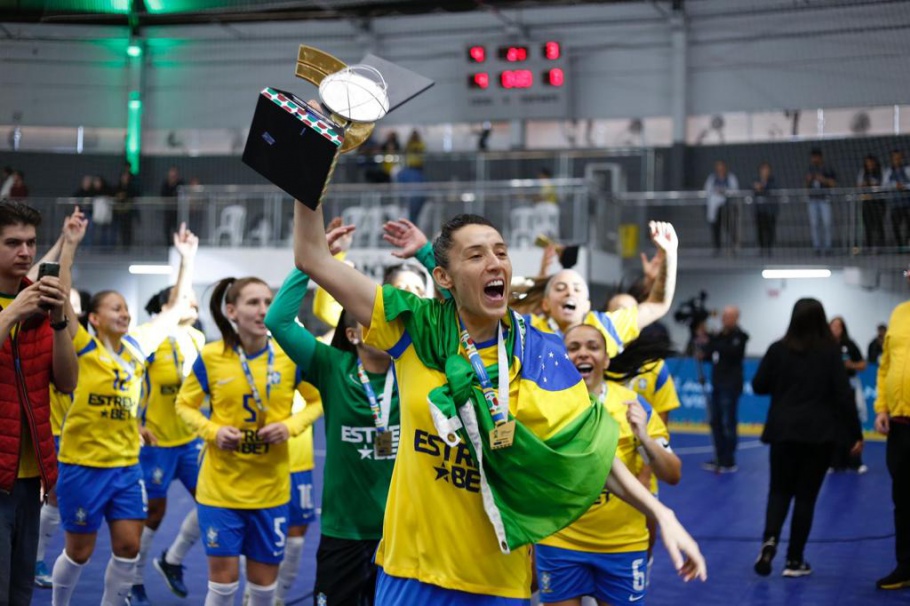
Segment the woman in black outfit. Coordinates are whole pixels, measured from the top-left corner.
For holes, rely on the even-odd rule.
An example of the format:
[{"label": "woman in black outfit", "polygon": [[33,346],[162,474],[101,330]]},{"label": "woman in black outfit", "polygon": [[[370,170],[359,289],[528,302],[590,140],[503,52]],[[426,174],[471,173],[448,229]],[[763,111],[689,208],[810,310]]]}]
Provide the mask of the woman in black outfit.
[{"label": "woman in black outfit", "polygon": [[[830,320],[830,328],[841,353],[841,357],[854,395],[854,399],[861,424],[867,420],[866,406],[862,385],[857,373],[866,369],[867,365],[858,346],[850,337],[844,319],[840,316],[836,316]],[[848,435],[841,439],[836,447],[831,466],[834,471],[854,471],[861,474],[868,472],[868,467],[863,464],[861,455],[852,455],[850,451],[853,444]]]},{"label": "woman in black outfit", "polygon": [[754,568],[759,575],[768,576],[791,501],[795,501],[784,577],[801,577],[812,573],[803,553],[811,527],[816,500],[827,471],[836,442],[845,434],[850,435],[854,444],[852,451],[857,454],[862,448],[862,433],[840,350],[831,333],[822,304],[818,300],[806,298],[796,301],[787,332],[783,339],[772,344],[762,360],[752,382],[755,394],[771,394],[771,404],[761,440],[770,444],[770,484],[763,541],[760,554]]},{"label": "woman in black outfit", "polygon": [[[886,200],[879,194],[868,193],[860,195],[865,242],[865,246],[868,252],[876,253],[885,246],[884,220],[886,212]],[[857,182],[857,188],[882,188],[882,170],[879,160],[875,155],[869,154],[864,159],[863,169],[858,173]]]}]

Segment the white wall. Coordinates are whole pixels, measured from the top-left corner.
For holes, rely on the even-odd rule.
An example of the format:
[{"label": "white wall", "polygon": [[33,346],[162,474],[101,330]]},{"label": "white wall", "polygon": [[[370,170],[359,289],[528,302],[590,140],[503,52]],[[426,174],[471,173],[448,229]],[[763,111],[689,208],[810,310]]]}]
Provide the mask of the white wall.
[{"label": "white wall", "polygon": [[[747,355],[762,356],[770,344],[782,337],[787,328],[794,303],[802,297],[812,297],[821,301],[829,318],[839,314],[844,317],[851,337],[858,345],[865,356],[866,347],[875,335],[878,323],[887,323],[893,308],[910,297],[910,292],[890,292],[883,290],[866,290],[845,284],[843,271],[834,271],[829,279],[767,280],[762,278],[759,269],[725,272],[680,272],[673,308],[665,322],[671,332],[674,343],[678,348],[684,347],[688,339],[688,330],[672,320],[672,313],[678,309],[680,303],[698,295],[703,289],[708,295],[705,307],[721,311],[725,305],[735,305],[741,309],[741,326],[750,336],[747,348]],[[713,321],[719,325],[719,317]]]},{"label": "white wall", "polygon": [[[437,80],[434,89],[387,118],[386,124],[459,122],[465,120],[466,45],[507,39],[502,24],[488,11],[465,13],[383,18],[373,22],[373,39],[358,35],[347,21],[328,21],[153,27],[143,30],[148,40],[145,129],[235,129],[248,127],[257,92],[266,85],[291,88],[304,94],[307,86],[293,76],[297,47],[302,42],[323,48],[346,61],[356,60],[368,49]],[[726,0],[704,0],[688,3],[689,45],[689,114],[824,107],[902,104],[910,99],[910,70],[904,69],[909,48],[910,6],[899,3],[858,3],[853,7],[760,0],[732,3]],[[534,45],[548,39],[562,40],[572,62],[569,76],[572,98],[568,115],[553,118],[622,118],[670,115],[670,41],[667,19],[649,2],[503,11],[509,18],[525,24]],[[125,125],[126,84],[126,29],[34,24],[5,24],[13,37],[0,40],[0,124],[16,111],[23,112],[23,123],[30,125],[116,127]]]}]

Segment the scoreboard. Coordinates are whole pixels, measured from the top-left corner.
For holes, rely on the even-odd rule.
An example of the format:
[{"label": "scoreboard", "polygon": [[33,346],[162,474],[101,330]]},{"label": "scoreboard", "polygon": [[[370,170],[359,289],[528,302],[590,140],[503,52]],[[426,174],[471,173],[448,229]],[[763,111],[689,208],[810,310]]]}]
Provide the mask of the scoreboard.
[{"label": "scoreboard", "polygon": [[568,79],[566,71],[567,64],[562,43],[554,39],[539,43],[491,43],[470,45],[466,50],[467,77],[465,85],[467,112],[473,120],[500,120],[530,118],[534,119],[549,118],[558,119],[567,117],[568,101]]}]

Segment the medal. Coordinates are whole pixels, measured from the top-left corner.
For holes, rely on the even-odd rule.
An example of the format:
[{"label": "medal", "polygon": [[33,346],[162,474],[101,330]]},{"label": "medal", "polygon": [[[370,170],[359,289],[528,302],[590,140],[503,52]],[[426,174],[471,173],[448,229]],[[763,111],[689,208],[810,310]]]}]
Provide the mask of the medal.
[{"label": "medal", "polygon": [[380,433],[378,430],[374,437],[374,442],[373,442],[375,454],[377,458],[381,457],[386,458],[391,457],[393,453],[393,447],[392,432],[387,430]]},{"label": "medal", "polygon": [[497,328],[498,382],[498,393],[493,387],[476,346],[467,331],[462,325],[460,340],[467,354],[472,367],[480,383],[482,391],[495,426],[489,433],[490,447],[494,449],[508,448],[513,444],[516,426],[515,420],[508,420],[509,384],[509,372],[507,356],[500,323]]},{"label": "medal", "polygon": [[[257,410],[256,419],[257,427],[262,428],[265,424],[265,420],[267,408],[253,377],[245,354],[241,344],[236,350],[248,384],[251,390],[253,400]],[[266,399],[270,401],[270,392],[272,379],[274,372],[274,351],[270,341],[267,341],[267,360],[266,383]]]}]

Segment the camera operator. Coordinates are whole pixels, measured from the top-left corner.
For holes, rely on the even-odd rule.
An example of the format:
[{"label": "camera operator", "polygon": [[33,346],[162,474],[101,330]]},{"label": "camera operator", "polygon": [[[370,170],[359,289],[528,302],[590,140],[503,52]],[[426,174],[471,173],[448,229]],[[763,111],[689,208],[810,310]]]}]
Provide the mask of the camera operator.
[{"label": "camera operator", "polygon": [[726,306],[721,315],[722,328],[718,333],[710,335],[708,341],[696,354],[698,358],[712,363],[712,392],[708,402],[708,412],[715,450],[715,459],[702,465],[703,469],[719,473],[731,473],[736,471],[735,454],[737,443],[737,409],[743,386],[743,364],[746,343],[750,337],[738,325],[740,313],[736,306]]}]

